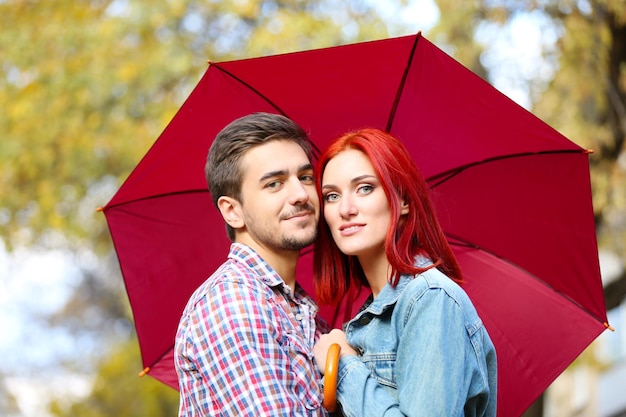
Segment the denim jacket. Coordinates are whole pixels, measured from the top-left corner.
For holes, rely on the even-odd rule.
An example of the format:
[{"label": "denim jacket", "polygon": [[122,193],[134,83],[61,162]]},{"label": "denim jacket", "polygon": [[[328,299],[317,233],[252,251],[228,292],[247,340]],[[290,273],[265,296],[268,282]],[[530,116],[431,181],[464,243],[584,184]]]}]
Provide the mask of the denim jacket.
[{"label": "denim jacket", "polygon": [[[434,267],[416,277],[403,275],[395,289],[388,283],[375,299],[344,326],[348,342],[359,352],[359,356],[344,356],[339,363],[337,387],[337,399],[347,417],[390,416],[495,416],[497,391],[496,356],[494,346],[470,299],[461,287]],[[427,258],[418,258],[417,264],[422,267],[432,263]]]}]

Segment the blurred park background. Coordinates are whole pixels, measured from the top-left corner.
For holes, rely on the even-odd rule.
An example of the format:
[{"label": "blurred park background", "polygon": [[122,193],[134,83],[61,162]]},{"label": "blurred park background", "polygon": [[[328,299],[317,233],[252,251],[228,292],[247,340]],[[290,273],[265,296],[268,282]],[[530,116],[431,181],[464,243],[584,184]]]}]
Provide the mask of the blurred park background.
[{"label": "blurred park background", "polygon": [[316,48],[423,32],[427,38],[490,83],[581,146],[593,150],[590,159],[596,224],[609,321],[617,331],[604,333],[568,369],[527,412],[527,416],[626,416],[623,388],[626,384],[626,271],[626,145],[626,0],[203,0],[0,0],[0,416],[37,416],[176,416],[179,393],[149,377],[137,378],[142,367],[130,309],[104,216],[95,209],[107,202],[163,130],[207,68],[207,60],[219,61]]}]

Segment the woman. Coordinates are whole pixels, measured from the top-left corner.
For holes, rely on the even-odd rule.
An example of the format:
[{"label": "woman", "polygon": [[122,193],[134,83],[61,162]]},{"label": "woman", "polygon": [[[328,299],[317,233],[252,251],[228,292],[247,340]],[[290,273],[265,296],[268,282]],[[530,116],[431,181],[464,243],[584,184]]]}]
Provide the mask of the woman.
[{"label": "woman", "polygon": [[319,158],[317,174],[324,208],[314,254],[314,271],[318,301],[322,304],[338,303],[354,289],[365,286],[373,292],[359,313],[340,330],[336,329],[322,337],[314,349],[316,363],[323,373],[329,344],[340,343],[341,349],[337,385],[337,399],[345,416],[496,416],[496,358],[493,344],[469,298],[459,285],[462,281],[460,268],[438,222],[428,194],[428,187],[403,144],[389,134],[377,129],[364,129],[341,136]]}]

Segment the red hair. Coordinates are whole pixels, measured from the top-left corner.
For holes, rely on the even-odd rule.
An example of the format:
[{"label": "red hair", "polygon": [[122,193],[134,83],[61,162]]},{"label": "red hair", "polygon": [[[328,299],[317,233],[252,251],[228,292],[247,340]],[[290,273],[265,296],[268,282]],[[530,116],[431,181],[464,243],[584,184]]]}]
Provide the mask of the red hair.
[{"label": "red hair", "polygon": [[[390,134],[378,129],[367,128],[345,134],[336,139],[319,158],[316,172],[318,191],[321,197],[321,181],[326,164],[339,153],[348,149],[354,149],[362,152],[369,158],[380,181],[390,205],[391,215],[390,224],[385,241],[385,251],[392,269],[390,280],[391,285],[396,286],[401,274],[419,274],[432,267],[422,268],[414,266],[415,258],[419,253],[428,256],[441,271],[456,282],[461,283],[462,277],[459,265],[446,239],[435,213],[434,208],[429,196],[429,188],[406,148],[400,141]],[[337,304],[349,293],[351,288],[358,289],[369,284],[356,257],[344,255],[335,243],[324,217],[320,216],[317,239],[315,243],[314,258],[314,273],[316,297],[320,304]],[[401,201],[407,203],[410,211],[400,220]]]}]

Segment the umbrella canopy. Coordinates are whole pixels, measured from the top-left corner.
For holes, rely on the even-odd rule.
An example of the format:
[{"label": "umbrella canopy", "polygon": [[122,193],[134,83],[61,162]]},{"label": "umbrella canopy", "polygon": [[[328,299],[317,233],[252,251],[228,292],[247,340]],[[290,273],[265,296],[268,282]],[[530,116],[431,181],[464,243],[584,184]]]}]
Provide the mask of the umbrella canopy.
[{"label": "umbrella canopy", "polygon": [[[519,416],[606,326],[606,314],[597,253],[587,152],[489,85],[419,34],[408,36],[302,52],[211,64],[178,113],[108,204],[103,208],[119,259],[134,317],[144,365],[152,376],[177,389],[172,352],[179,318],[190,294],[225,260],[229,245],[221,216],[212,204],[203,173],[207,152],[215,135],[233,119],[258,111],[283,113],[304,127],[320,150],[338,135],[359,127],[378,127],[402,139],[430,184],[438,215],[464,273],[465,285],[497,348],[499,372],[498,416]],[[299,282],[312,293],[311,250],[305,252],[299,265]],[[342,316],[332,307],[322,310],[328,321],[339,326]]]}]

